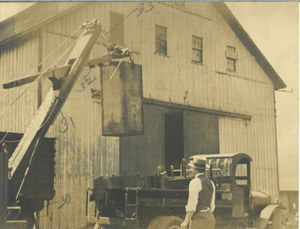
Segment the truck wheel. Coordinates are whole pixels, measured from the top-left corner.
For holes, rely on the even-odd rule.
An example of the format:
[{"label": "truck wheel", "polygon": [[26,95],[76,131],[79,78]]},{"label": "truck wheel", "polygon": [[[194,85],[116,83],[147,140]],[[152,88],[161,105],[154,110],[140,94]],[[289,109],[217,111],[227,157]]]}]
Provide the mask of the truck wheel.
[{"label": "truck wheel", "polygon": [[152,220],[148,227],[148,229],[180,229],[180,224],[181,224],[183,220],[178,217],[174,216],[159,216],[161,217],[156,217],[156,218]]},{"label": "truck wheel", "polygon": [[280,210],[276,210],[278,211],[275,211],[272,217],[272,229],[285,229],[286,227],[286,223],[284,215],[282,211]]},{"label": "truck wheel", "polygon": [[164,216],[160,216],[155,218],[150,222],[150,223],[147,228],[148,229],[157,229],[159,224],[161,224],[162,220],[163,220]]}]

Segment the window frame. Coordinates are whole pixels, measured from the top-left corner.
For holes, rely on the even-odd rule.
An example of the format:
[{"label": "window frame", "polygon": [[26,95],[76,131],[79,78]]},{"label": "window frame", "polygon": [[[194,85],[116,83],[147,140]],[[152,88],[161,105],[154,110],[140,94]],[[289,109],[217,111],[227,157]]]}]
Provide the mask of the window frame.
[{"label": "window frame", "polygon": [[[202,66],[203,62],[203,38],[198,36],[192,35],[192,59],[192,63],[199,64],[201,64]],[[194,38],[200,40],[201,42],[201,47],[195,47],[194,43],[195,44],[193,41],[194,41]],[[200,54],[200,60],[195,60],[194,57],[194,51],[199,52]]]},{"label": "window frame", "polygon": [[227,70],[229,71],[236,72],[236,59],[230,58],[231,57],[227,57]]},{"label": "window frame", "polygon": [[[166,56],[168,55],[167,40],[167,27],[155,24],[155,53],[161,55]],[[165,39],[162,39],[160,35],[159,37],[158,30],[159,29],[163,29],[160,31],[164,31],[165,34],[164,35]],[[165,49],[159,49],[159,47],[158,43],[164,44],[163,45]]]},{"label": "window frame", "polygon": [[238,57],[236,49],[236,47],[229,45],[226,46],[225,54],[227,61],[227,70],[231,72],[236,72],[237,70],[237,63]]}]

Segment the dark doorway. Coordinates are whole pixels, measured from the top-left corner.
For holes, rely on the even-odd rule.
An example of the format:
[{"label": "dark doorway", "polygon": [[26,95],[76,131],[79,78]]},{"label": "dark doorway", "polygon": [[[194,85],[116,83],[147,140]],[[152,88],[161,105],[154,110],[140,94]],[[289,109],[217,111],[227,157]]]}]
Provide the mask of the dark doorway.
[{"label": "dark doorway", "polygon": [[180,165],[181,161],[184,156],[183,132],[183,113],[179,111],[169,111],[165,112],[164,126],[165,150],[165,169],[170,175],[170,165],[173,165],[175,169],[178,169]]}]

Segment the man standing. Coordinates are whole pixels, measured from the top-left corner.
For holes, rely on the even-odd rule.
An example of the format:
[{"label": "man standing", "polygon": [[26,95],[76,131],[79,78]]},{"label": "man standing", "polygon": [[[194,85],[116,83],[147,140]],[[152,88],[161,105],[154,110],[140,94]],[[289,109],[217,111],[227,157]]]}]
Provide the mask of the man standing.
[{"label": "man standing", "polygon": [[213,229],[215,225],[215,220],[214,216],[212,212],[214,211],[215,207],[215,185],[210,179],[206,177],[205,172],[206,164],[206,160],[204,160],[194,157],[188,165],[190,167],[194,170],[195,174],[195,178],[190,181],[189,188],[189,193],[188,202],[186,206],[186,215],[185,220],[181,223],[181,228],[184,229],[190,224],[189,229]]}]

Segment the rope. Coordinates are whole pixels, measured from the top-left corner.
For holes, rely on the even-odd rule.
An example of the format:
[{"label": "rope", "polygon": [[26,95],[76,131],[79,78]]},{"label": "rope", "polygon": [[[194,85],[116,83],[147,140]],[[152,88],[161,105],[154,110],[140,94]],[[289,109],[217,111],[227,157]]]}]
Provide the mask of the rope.
[{"label": "rope", "polygon": [[[5,140],[5,139],[9,132],[7,131],[5,135],[0,142],[0,146],[3,141],[6,142],[18,142],[21,140]],[[24,115],[25,111],[23,110],[22,110],[17,117],[13,118],[16,120],[10,125],[13,125],[17,123],[19,118],[23,115]],[[26,108],[24,105],[23,109],[26,109],[31,102],[33,101],[32,98],[34,97],[35,93],[38,90],[36,89],[34,93],[31,94],[31,97],[29,101],[26,105]],[[29,124],[27,123],[25,126],[26,126]]]},{"label": "rope", "polygon": [[112,79],[116,72],[119,68],[121,64],[123,61],[119,61],[118,65],[117,66],[112,74],[109,78],[108,81],[110,81]]},{"label": "rope", "polygon": [[16,196],[15,199],[19,199],[18,198],[20,194],[20,192],[22,188],[26,177],[27,177],[29,169],[31,165],[33,157],[37,148],[38,144],[40,140],[40,138],[37,140],[32,153],[27,167],[23,177],[22,180],[21,184],[19,188]]},{"label": "rope", "polygon": [[61,54],[59,59],[55,62],[54,66],[56,66],[63,58],[71,48],[74,48],[72,47],[76,44],[77,40],[76,40],[70,45],[71,46],[67,49]]},{"label": "rope", "polygon": [[[21,96],[25,94],[30,88],[34,86],[34,84],[32,84],[24,90],[20,95],[5,108],[0,114],[0,116],[4,114],[13,104],[21,98]],[[54,50],[42,61],[38,64],[38,66],[42,63],[52,54],[60,47],[66,42],[66,40],[76,32],[79,30],[77,29],[67,38],[66,38],[64,42]],[[56,61],[54,65],[58,63],[66,54],[74,45],[76,43],[76,39],[70,46],[68,49],[66,49],[59,59]],[[40,79],[43,75],[44,74],[40,74],[36,81]],[[53,65],[54,60],[49,66]],[[6,97],[8,94],[5,96]],[[2,99],[3,101],[3,98]]]},{"label": "rope", "polygon": [[[29,75],[39,66],[47,60],[50,56],[67,42],[80,28],[80,27],[73,32],[57,47],[45,57],[42,61],[38,63],[36,67],[33,68],[26,74]],[[0,117],[1,116],[16,102],[31,88],[32,88],[34,84],[32,84],[28,87],[13,101],[0,113]],[[68,49],[64,51],[64,52],[59,59],[55,64],[57,64],[65,55],[74,45],[76,42],[76,40],[75,40]],[[1,138],[0,144],[0,146],[7,136],[9,132],[7,131],[2,139]],[[16,123],[18,118],[25,113],[21,112],[20,112],[18,116],[12,125]],[[2,97],[1,101],[3,101],[12,91],[11,91]],[[29,101],[32,102],[32,98],[35,94],[35,93],[31,93],[32,96]],[[39,80],[42,76],[44,74],[40,74],[38,78],[35,80]],[[40,128],[41,128],[45,125],[43,124]],[[47,67],[51,66],[51,65],[54,61],[53,62]],[[35,92],[38,90],[36,88]],[[27,123],[26,127],[28,125]],[[24,109],[26,108],[25,106]]]},{"label": "rope", "polygon": [[6,133],[3,138],[2,138],[0,142],[0,147],[2,143],[8,134],[8,132],[6,132]]},{"label": "rope", "polygon": [[21,98],[21,96],[31,87],[29,87],[26,89],[13,101],[0,113],[0,116],[4,114],[15,102]]}]

